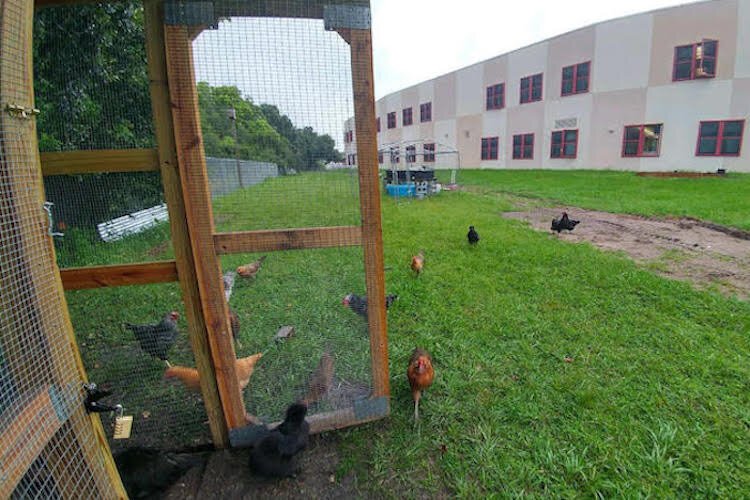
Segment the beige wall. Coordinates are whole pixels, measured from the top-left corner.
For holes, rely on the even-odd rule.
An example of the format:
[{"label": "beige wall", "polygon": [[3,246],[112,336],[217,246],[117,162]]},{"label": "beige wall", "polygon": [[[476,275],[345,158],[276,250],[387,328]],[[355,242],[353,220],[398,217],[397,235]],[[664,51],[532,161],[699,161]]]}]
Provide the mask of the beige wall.
[{"label": "beige wall", "polygon": [[[381,144],[403,140],[432,140],[459,148],[463,167],[502,168],[606,168],[633,170],[713,170],[720,167],[750,172],[750,146],[746,147],[750,124],[750,0],[710,0],[621,18],[580,29],[470,66],[385,97],[378,102],[377,109],[382,122]],[[695,157],[695,148],[700,120],[746,119],[741,157]],[[671,82],[675,46],[698,42],[706,37],[719,40],[717,76],[711,79]],[[659,158],[621,158],[624,126],[662,122],[663,131]],[[549,148],[556,120],[575,119],[579,134],[578,157],[574,159],[551,159]],[[560,97],[562,67],[591,60],[589,93]],[[520,78],[543,72],[543,97],[542,102],[519,104]],[[512,135],[522,133],[535,133],[534,160],[512,160]],[[505,109],[485,111],[486,87],[497,83],[505,83]],[[500,148],[498,161],[480,161],[481,138],[498,136]],[[432,102],[433,123],[419,124],[419,103]],[[401,127],[401,110],[405,104],[413,107],[415,126]],[[386,131],[386,114],[396,110],[399,127],[394,131]]]},{"label": "beige wall", "polygon": [[650,77],[649,75],[649,86],[658,86],[672,83],[672,77],[674,50],[676,46],[696,43],[705,38],[719,40],[718,55],[717,79],[733,78],[736,48],[737,28],[737,0],[720,0],[686,5],[676,9],[668,9],[653,13],[653,28]]}]

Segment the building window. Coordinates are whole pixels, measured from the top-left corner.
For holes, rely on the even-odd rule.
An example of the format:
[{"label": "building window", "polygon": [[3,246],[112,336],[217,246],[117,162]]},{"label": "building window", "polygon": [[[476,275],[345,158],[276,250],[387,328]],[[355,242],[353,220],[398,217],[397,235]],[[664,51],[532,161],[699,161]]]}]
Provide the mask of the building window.
[{"label": "building window", "polygon": [[649,124],[647,125],[642,125],[626,126],[624,132],[622,155],[624,157],[659,156],[659,154],[662,124]]},{"label": "building window", "polygon": [[486,92],[486,110],[495,110],[504,108],[505,105],[504,100],[504,83],[500,83],[487,87]]},{"label": "building window", "polygon": [[424,143],[423,146],[423,156],[424,162],[435,162],[435,143]]},{"label": "building window", "polygon": [[383,152],[378,152],[378,162],[379,164],[383,164],[383,161],[384,157]]},{"label": "building window", "polygon": [[395,112],[391,112],[387,114],[387,125],[388,129],[392,129],[396,127],[396,114]]},{"label": "building window", "polygon": [[413,121],[412,112],[412,108],[410,107],[402,110],[402,126],[407,126],[412,125]]},{"label": "building window", "polygon": [[376,122],[376,129],[378,133],[381,131],[381,122],[380,117],[377,117]]},{"label": "building window", "polygon": [[420,104],[420,122],[429,122],[432,120],[431,109],[431,102]]},{"label": "building window", "polygon": [[739,156],[742,139],[744,124],[744,120],[733,120],[729,121],[704,121],[700,122],[697,148],[696,153],[697,156]]},{"label": "building window", "polygon": [[528,134],[513,135],[513,151],[512,155],[513,159],[533,159],[534,133],[530,133]]},{"label": "building window", "polygon": [[552,131],[551,151],[550,158],[576,158],[577,154],[577,149],[578,129],[573,130]]},{"label": "building window", "polygon": [[520,103],[526,103],[536,101],[540,101],[542,98],[542,81],[543,83],[542,73],[530,76],[521,79],[520,96]]},{"label": "building window", "polygon": [[564,96],[588,92],[589,88],[590,62],[587,62],[565,67],[562,70],[562,79],[561,96]]},{"label": "building window", "polygon": [[412,145],[408,146],[406,146],[405,151],[405,159],[407,163],[414,163],[416,160],[416,146]]},{"label": "building window", "polygon": [[675,47],[673,70],[673,81],[690,80],[704,78],[711,78],[715,77],[717,59],[718,43],[716,40],[704,40],[698,43]]},{"label": "building window", "polygon": [[398,147],[392,147],[390,151],[390,162],[393,163],[399,163],[400,161],[400,152]]},{"label": "building window", "polygon": [[481,160],[498,160],[498,145],[499,141],[498,137],[491,137],[489,138],[482,138],[481,149]]},{"label": "building window", "polygon": [[349,132],[345,130],[344,139],[345,144],[349,142],[348,136],[349,138]]}]

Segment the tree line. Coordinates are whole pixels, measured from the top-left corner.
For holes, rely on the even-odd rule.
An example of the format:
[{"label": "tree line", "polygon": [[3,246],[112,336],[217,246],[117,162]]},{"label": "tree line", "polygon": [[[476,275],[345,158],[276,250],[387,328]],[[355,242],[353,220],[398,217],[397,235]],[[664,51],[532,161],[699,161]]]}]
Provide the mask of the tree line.
[{"label": "tree line", "polygon": [[[95,5],[41,9],[35,14],[34,33],[34,79],[36,107],[42,111],[37,120],[40,151],[61,151],[83,149],[114,149],[155,147],[146,60],[143,10],[140,2],[128,1]],[[319,168],[328,161],[340,161],[342,157],[330,135],[316,133],[311,127],[298,127],[274,105],[255,103],[235,86],[213,86],[201,81],[198,86],[202,130],[206,155],[274,162],[283,169],[310,170]],[[164,199],[158,173],[128,173],[75,176],[55,176],[45,179],[48,198],[56,202],[56,217],[76,225],[90,224],[160,203]],[[229,109],[234,109],[236,120],[229,119]]]}]

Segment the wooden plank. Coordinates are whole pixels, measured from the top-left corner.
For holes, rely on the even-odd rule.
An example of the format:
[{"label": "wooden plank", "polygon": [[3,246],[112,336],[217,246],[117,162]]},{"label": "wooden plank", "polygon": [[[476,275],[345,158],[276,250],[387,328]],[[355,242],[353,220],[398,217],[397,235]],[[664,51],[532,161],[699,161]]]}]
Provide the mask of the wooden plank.
[{"label": "wooden plank", "polygon": [[368,303],[368,324],[370,336],[373,382],[373,396],[389,396],[390,392],[388,365],[387,330],[385,300],[385,286],[381,210],[381,201],[378,174],[377,148],[371,34],[369,30],[349,30],[350,42],[359,177],[364,257]]},{"label": "wooden plank", "polygon": [[165,261],[163,262],[150,262],[131,264],[84,267],[64,269],[60,271],[64,290],[75,290],[119,286],[152,284],[178,281],[176,261]]},{"label": "wooden plank", "polygon": [[[248,16],[253,17],[274,17],[297,18],[323,19],[323,5],[340,4],[349,4],[369,7],[369,0],[285,0],[272,2],[217,2],[214,12],[217,18],[222,17]],[[34,0],[35,8],[78,5],[99,3],[103,0]],[[104,3],[116,3],[123,0],[104,0]]]},{"label": "wooden plank", "polygon": [[124,150],[89,150],[58,152],[49,152],[41,153],[42,172],[44,176],[75,174],[110,173],[119,172],[138,172],[157,171],[159,167],[157,149],[126,149]]},{"label": "wooden plank", "polygon": [[188,326],[188,333],[201,383],[201,391],[209,422],[213,442],[216,447],[228,447],[228,429],[224,417],[210,350],[206,322],[202,309],[194,257],[187,222],[177,155],[166,64],[166,52],[163,23],[163,3],[157,0],[147,0],[144,5],[144,19],[146,34],[146,45],[150,86],[151,104],[157,142],[162,181],[171,221],[170,226],[177,270],[180,279]]},{"label": "wooden plank", "polygon": [[[11,346],[21,346],[19,351],[4,350],[5,359],[14,374],[14,381],[18,390],[31,384],[50,382],[61,387],[86,381],[86,375],[73,332],[58,271],[52,238],[47,234],[47,220],[41,208],[45,198],[37,140],[36,118],[22,119],[3,112],[0,118],[0,129],[5,139],[0,147],[11,147],[1,153],[0,172],[4,203],[8,214],[9,231],[13,232],[13,249],[21,258],[14,264],[12,273],[2,273],[13,297],[20,294],[18,307],[26,318],[20,323],[18,342],[11,342]],[[76,493],[81,477],[91,477],[97,491],[77,492],[102,498],[126,498],[126,494],[107,444],[94,446],[102,441],[103,431],[98,421],[88,420],[84,424],[71,426],[65,437],[86,451],[79,453],[46,446],[40,456],[49,463],[65,464],[53,472],[55,483],[61,492],[67,492],[62,498],[69,498]],[[0,5],[0,35],[0,52],[3,56],[0,60],[0,95],[2,102],[11,102],[30,108],[34,107],[32,52],[34,9],[30,0],[4,0]],[[80,462],[74,471],[70,464],[72,460]],[[84,442],[91,446],[79,446]]]},{"label": "wooden plank", "polygon": [[4,429],[0,435],[0,442],[2,446],[0,450],[0,464],[2,464],[2,479],[0,479],[0,498],[9,498],[11,494],[32,464],[43,451],[54,435],[60,428],[62,424],[57,415],[51,400],[49,392],[51,385],[36,390],[34,395],[28,396],[21,396],[14,404],[22,403],[24,407],[19,411],[6,410],[0,418],[0,428]]},{"label": "wooden plank", "polygon": [[358,226],[339,226],[337,227],[303,228],[276,230],[266,230],[235,232],[215,233],[214,240],[217,254],[225,254],[276,251],[283,250],[355,246],[362,245],[362,228]]},{"label": "wooden plank", "polygon": [[177,155],[186,216],[195,263],[196,273],[218,388],[228,428],[232,429],[245,425],[245,412],[242,394],[236,377],[234,344],[230,329],[228,305],[225,299],[220,265],[215,249],[213,238],[214,229],[212,207],[201,129],[192,47],[187,27],[181,26],[165,26],[166,59]]}]

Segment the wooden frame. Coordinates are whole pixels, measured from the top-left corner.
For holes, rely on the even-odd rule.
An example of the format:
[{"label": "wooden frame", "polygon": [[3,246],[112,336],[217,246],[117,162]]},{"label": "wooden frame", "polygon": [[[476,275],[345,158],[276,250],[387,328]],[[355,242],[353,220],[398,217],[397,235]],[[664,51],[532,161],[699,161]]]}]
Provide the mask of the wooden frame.
[{"label": "wooden frame", "polygon": [[[87,380],[75,339],[57,267],[54,246],[46,230],[48,224],[43,210],[44,194],[37,140],[36,119],[11,115],[3,110],[0,116],[0,129],[5,137],[18,137],[17,145],[3,140],[0,169],[3,200],[10,204],[14,245],[24,257],[9,273],[4,273],[0,286],[22,284],[25,290],[20,306],[33,323],[34,329],[24,328],[25,343],[39,345],[35,359],[28,359],[28,351],[14,349],[21,344],[11,343],[11,350],[5,349],[5,360],[17,373],[29,374],[29,365],[44,360],[49,363],[50,369],[35,372],[38,376],[16,378],[17,389],[28,394],[39,394],[39,385],[60,388]],[[55,414],[65,432],[52,432],[48,439],[56,445],[42,447],[40,455],[50,463],[60,465],[51,471],[63,495],[73,496],[78,479],[64,465],[62,450],[79,450],[83,458],[83,466],[76,469],[79,474],[88,470],[100,495],[115,495],[123,499],[127,496],[120,480],[99,417],[85,415],[83,406],[77,406],[67,419]],[[6,0],[0,3],[0,52],[3,56],[0,60],[0,95],[4,100],[11,96],[17,105],[34,109],[32,56],[34,3],[29,0]],[[42,410],[46,407],[44,395],[29,400],[21,413]],[[37,166],[31,179],[23,166]],[[1,498],[10,486],[9,482],[2,485]],[[54,344],[63,348],[50,349]]]},{"label": "wooden frame", "polygon": [[118,286],[151,284],[178,281],[178,275],[176,261],[165,261],[134,264],[73,268],[62,269],[60,273],[64,290],[75,290]]},{"label": "wooden frame", "polygon": [[151,98],[161,173],[169,212],[176,267],[182,289],[188,323],[188,332],[201,384],[201,391],[208,416],[213,441],[216,447],[228,446],[228,428],[222,407],[222,400],[215,373],[209,339],[209,331],[201,303],[201,297],[195,258],[190,238],[177,151],[177,146],[172,114],[172,99],[169,88],[163,15],[163,4],[158,0],[146,0],[144,13]]},{"label": "wooden frame", "polygon": [[358,226],[341,226],[337,227],[306,228],[283,230],[267,230],[221,233],[215,233],[214,240],[216,251],[219,255],[236,253],[276,251],[281,250],[324,248],[350,246],[358,246],[362,244],[362,228]]},{"label": "wooden frame", "polygon": [[195,263],[195,268],[203,313],[205,318],[216,380],[227,427],[232,429],[244,426],[246,417],[242,395],[236,375],[235,364],[236,357],[229,320],[228,304],[224,298],[220,264],[214,246],[213,235],[214,231],[212,206],[210,196],[200,121],[190,33],[187,27],[165,25],[166,64],[169,86],[174,134],[188,230]]},{"label": "wooden frame", "polygon": [[42,170],[44,176],[71,174],[86,174],[124,172],[143,172],[159,170],[158,149],[127,149],[123,150],[87,150],[40,153]]}]

